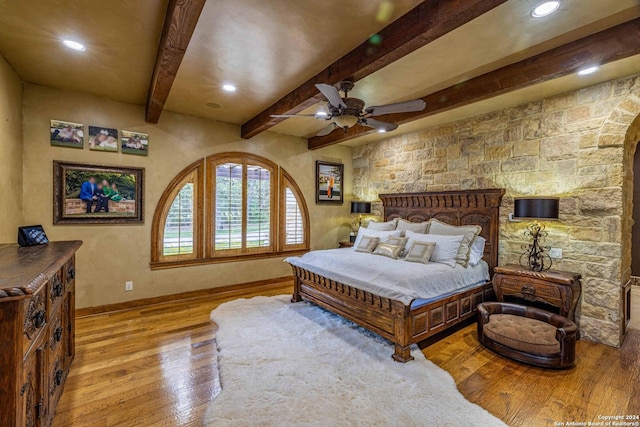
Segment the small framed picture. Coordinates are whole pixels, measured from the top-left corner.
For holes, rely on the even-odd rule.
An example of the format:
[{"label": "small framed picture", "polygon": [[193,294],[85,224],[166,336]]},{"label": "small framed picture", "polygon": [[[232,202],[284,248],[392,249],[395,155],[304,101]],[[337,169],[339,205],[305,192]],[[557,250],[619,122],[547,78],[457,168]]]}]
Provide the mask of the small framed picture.
[{"label": "small framed picture", "polygon": [[323,203],[343,204],[343,179],[344,165],[339,163],[316,161],[316,203]]},{"label": "small framed picture", "polygon": [[122,130],[121,147],[122,153],[126,154],[130,154],[146,156],[148,153],[149,138],[148,134],[137,132],[128,131]]},{"label": "small framed picture", "polygon": [[144,169],[140,168],[72,163],[54,161],[54,224],[128,224],[144,222]]},{"label": "small framed picture", "polygon": [[89,140],[89,146],[90,150],[114,152],[118,152],[118,129],[94,126],[88,126]]},{"label": "small framed picture", "polygon": [[82,124],[57,120],[51,120],[50,130],[51,134],[50,142],[52,146],[58,146],[84,149],[84,125]]}]

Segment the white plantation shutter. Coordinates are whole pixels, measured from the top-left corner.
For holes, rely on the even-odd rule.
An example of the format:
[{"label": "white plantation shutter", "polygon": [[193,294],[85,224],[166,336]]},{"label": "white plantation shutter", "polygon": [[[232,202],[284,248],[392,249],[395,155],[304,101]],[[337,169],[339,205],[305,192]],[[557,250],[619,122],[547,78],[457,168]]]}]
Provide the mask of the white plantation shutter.
[{"label": "white plantation shutter", "polygon": [[165,223],[164,228],[162,247],[164,256],[177,255],[193,254],[194,248],[193,232],[194,228],[194,184],[191,182],[185,184],[175,197],[169,209]]},{"label": "white plantation shutter", "polygon": [[216,166],[215,173],[215,240],[214,247],[216,251],[223,250],[241,249],[243,246],[243,223],[242,219],[243,205],[243,168],[242,164],[234,163],[224,163]]},{"label": "white plantation shutter", "polygon": [[296,245],[304,243],[304,234],[302,214],[298,201],[293,191],[288,186],[285,189],[285,216],[284,214],[285,222],[284,226],[285,230],[285,245]]},{"label": "white plantation shutter", "polygon": [[267,247],[271,245],[271,172],[263,167],[247,165],[247,215],[246,248]]}]

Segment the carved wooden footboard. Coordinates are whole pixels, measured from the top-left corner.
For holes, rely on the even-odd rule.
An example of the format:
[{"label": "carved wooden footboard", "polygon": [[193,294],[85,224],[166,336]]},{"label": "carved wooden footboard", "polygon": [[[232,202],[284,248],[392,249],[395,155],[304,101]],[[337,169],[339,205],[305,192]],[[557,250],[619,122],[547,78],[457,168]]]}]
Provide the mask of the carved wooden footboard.
[{"label": "carved wooden footboard", "polygon": [[[395,345],[394,361],[405,362],[412,359],[409,346],[425,339],[474,316],[479,303],[496,299],[490,282],[434,301],[413,309],[399,301],[379,296],[327,278],[292,265],[295,281],[292,302],[300,301],[303,297],[360,325],[392,341]],[[488,263],[491,275],[498,262],[499,209],[504,190],[499,189],[394,194],[379,194],[384,207],[384,221],[396,218],[419,222],[434,218],[453,225],[480,225],[486,242],[483,259]]]},{"label": "carved wooden footboard", "polygon": [[395,347],[393,359],[399,362],[406,362],[413,359],[410,353],[410,345],[421,341],[467,319],[475,316],[477,305],[485,301],[495,301],[495,296],[490,282],[485,284],[418,307],[414,309],[399,301],[387,298],[332,280],[299,267],[292,265],[294,276],[294,290],[292,302],[298,302],[304,298],[346,318],[369,330],[378,334],[394,343]]}]

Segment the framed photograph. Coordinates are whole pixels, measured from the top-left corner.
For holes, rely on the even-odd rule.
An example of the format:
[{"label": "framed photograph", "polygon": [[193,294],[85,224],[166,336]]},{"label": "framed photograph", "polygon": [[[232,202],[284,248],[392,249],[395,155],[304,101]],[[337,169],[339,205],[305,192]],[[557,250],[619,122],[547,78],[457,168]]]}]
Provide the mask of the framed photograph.
[{"label": "framed photograph", "polygon": [[118,152],[118,130],[111,128],[92,126],[88,126],[89,140],[89,146],[90,150],[114,152]]},{"label": "framed photograph", "polygon": [[84,125],[82,124],[57,120],[51,120],[50,129],[51,135],[50,140],[52,146],[58,146],[84,149]]},{"label": "framed photograph", "polygon": [[316,161],[316,203],[328,203],[343,204],[343,177],[344,165],[339,163]]},{"label": "framed photograph", "polygon": [[146,156],[148,153],[149,138],[148,134],[137,132],[128,131],[122,130],[121,149],[122,153],[127,154],[141,155]]},{"label": "framed photograph", "polygon": [[97,165],[73,163],[54,161],[54,224],[128,224],[144,222],[144,168]]}]

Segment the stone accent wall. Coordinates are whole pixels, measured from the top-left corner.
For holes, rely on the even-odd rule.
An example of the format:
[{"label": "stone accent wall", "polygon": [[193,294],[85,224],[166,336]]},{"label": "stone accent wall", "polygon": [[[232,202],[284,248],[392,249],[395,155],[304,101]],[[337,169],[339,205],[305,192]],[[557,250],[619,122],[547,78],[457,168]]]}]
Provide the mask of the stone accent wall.
[{"label": "stone accent wall", "polygon": [[[621,287],[629,278],[628,263],[630,243],[630,195],[633,178],[628,169],[635,147],[635,140],[626,133],[640,112],[640,76],[633,76],[557,96],[383,140],[353,148],[353,191],[356,198],[375,201],[379,193],[435,191],[505,187],[506,192],[501,211],[500,263],[517,263],[527,239],[523,236],[527,223],[508,222],[508,214],[513,211],[513,197],[518,196],[561,196],[560,222],[547,222],[548,237],[545,244],[563,249],[563,259],[554,261],[554,268],[583,274],[583,294],[579,315],[582,337],[615,346],[621,345],[622,308]],[[381,214],[381,203],[373,205],[377,214]]]}]

